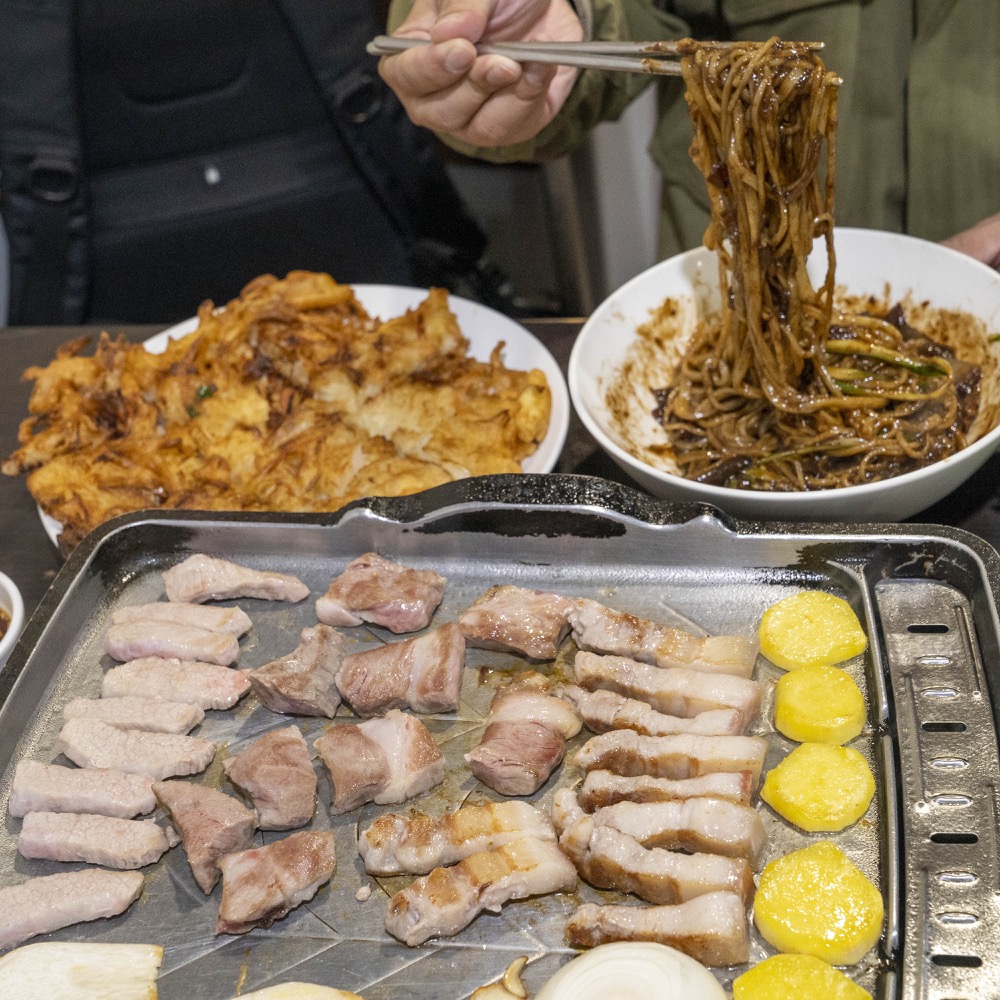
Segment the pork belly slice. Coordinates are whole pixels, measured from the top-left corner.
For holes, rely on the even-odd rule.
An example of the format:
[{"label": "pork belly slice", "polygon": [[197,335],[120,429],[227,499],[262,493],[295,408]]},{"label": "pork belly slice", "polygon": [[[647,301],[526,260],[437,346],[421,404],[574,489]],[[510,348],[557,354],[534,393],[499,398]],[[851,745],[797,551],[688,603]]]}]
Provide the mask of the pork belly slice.
[{"label": "pork belly slice", "polygon": [[64,725],[56,742],[56,751],[63,754],[81,767],[111,768],[160,780],[171,776],[195,774],[205,769],[215,756],[216,744],[210,740],[182,735],[123,730],[102,722],[86,719],[70,719]]},{"label": "pork belly slice", "polygon": [[720,891],[704,894],[681,904],[654,906],[584,904],[576,909],[566,925],[566,941],[576,947],[593,947],[610,942],[627,941],[654,942],[675,948],[707,966],[727,966],[749,962],[749,936],[746,912],[742,899],[734,893]]},{"label": "pork belly slice", "polygon": [[24,758],[17,764],[9,796],[9,811],[13,817],[22,817],[31,812],[62,812],[96,814],[128,819],[152,811],[156,805],[151,778],[110,769],[86,768],[71,768],[47,764]]},{"label": "pork belly slice", "polygon": [[701,672],[731,674],[745,678],[751,677],[759,648],[757,637],[729,636],[699,637],[677,628],[667,626],[626,613],[612,610],[592,600],[578,599],[566,615],[574,640],[580,649],[596,653],[619,655],[662,668],[680,667]]},{"label": "pork belly slice", "polygon": [[24,817],[18,840],[18,851],[23,857],[65,862],[83,862],[118,869],[137,869],[156,862],[170,847],[164,830],[151,820],[135,820],[91,814],[44,812],[30,812]]},{"label": "pork belly slice", "polygon": [[763,691],[762,686],[756,681],[725,674],[711,674],[680,668],[663,669],[618,656],[601,656],[581,650],[574,659],[574,670],[577,684],[589,691],[604,689],[644,702],[660,713],[691,719],[706,711],[720,709],[735,709],[741,713],[743,721],[741,730],[745,730],[757,716]]},{"label": "pork belly slice", "polygon": [[113,611],[111,617],[112,626],[141,621],[158,621],[191,626],[216,632],[225,633],[240,637],[250,629],[252,622],[248,615],[238,606],[229,607],[213,606],[191,603],[164,601],[137,605],[123,606]]},{"label": "pork belly slice", "polygon": [[102,682],[101,698],[136,696],[182,702],[196,705],[205,710],[212,709],[221,710],[230,708],[250,691],[250,671],[234,669],[204,662],[174,658],[143,657],[112,668],[105,672]]},{"label": "pork belly slice", "polygon": [[458,933],[483,911],[499,912],[506,902],[576,888],[576,873],[571,862],[552,841],[522,838],[492,850],[473,854],[451,867],[434,869],[430,874],[417,879],[390,899],[384,926],[389,933],[409,946],[416,946],[435,936],[451,936]]},{"label": "pork belly slice", "polygon": [[536,660],[550,660],[556,657],[559,646],[570,629],[566,617],[573,604],[572,599],[554,593],[527,589],[509,585],[499,585],[491,588],[478,598],[461,616],[458,624],[469,646],[517,653]]},{"label": "pork belly slice", "polygon": [[465,651],[465,640],[457,626],[449,623],[424,635],[345,656],[336,678],[339,693],[359,716],[368,717],[382,713],[391,708],[407,707],[424,714],[454,711],[458,706]]},{"label": "pork belly slice", "polygon": [[562,685],[557,693],[573,703],[579,712],[584,725],[593,732],[602,733],[617,729],[631,729],[642,735],[671,735],[683,733],[692,733],[700,735],[737,735],[742,733],[745,720],[742,712],[736,709],[719,709],[704,711],[691,718],[683,718],[658,712],[645,702],[626,697],[609,690],[588,691],[576,685]]},{"label": "pork belly slice", "polygon": [[334,813],[346,812],[368,801],[383,804],[402,802],[434,787],[443,780],[446,769],[445,759],[429,731],[418,719],[393,709],[383,717],[356,724],[344,724],[332,727],[314,742],[329,772],[334,790],[330,811]]},{"label": "pork belly slice", "polygon": [[154,783],[153,791],[157,799],[170,814],[171,820],[179,832],[195,882],[206,894],[210,893],[220,877],[219,861],[224,855],[249,848],[256,825],[257,815],[234,798],[216,789],[188,782],[175,780]]},{"label": "pork belly slice", "polygon": [[681,779],[717,772],[750,772],[753,788],[757,787],[767,750],[767,742],[763,737],[740,736],[695,736],[690,734],[656,737],[641,736],[630,730],[618,730],[592,737],[578,750],[574,763],[584,771],[597,769],[608,770],[624,776],[650,775],[654,777]]},{"label": "pork belly slice", "polygon": [[387,813],[379,817],[359,835],[358,848],[367,872],[374,875],[423,874],[435,868],[452,864],[474,853],[493,850],[511,841],[527,837],[555,842],[555,831],[549,817],[532,805],[518,800],[478,805],[465,805],[443,816],[431,816],[420,813],[407,814]]},{"label": "pork belly slice", "polygon": [[763,824],[756,810],[750,806],[708,798],[691,798],[682,800],[648,803],[622,802],[599,809],[591,815],[596,827],[609,826],[632,837],[643,846],[747,858],[753,868],[757,868],[766,843],[766,835]]},{"label": "pork belly slice", "polygon": [[335,680],[344,655],[344,637],[329,625],[320,624],[301,629],[299,644],[292,652],[258,668],[249,674],[250,684],[261,702],[271,711],[281,714],[333,717],[342,699]]},{"label": "pork belly slice", "polygon": [[748,805],[753,793],[753,781],[751,771],[714,772],[690,778],[674,779],[656,778],[648,775],[624,776],[605,770],[598,769],[588,772],[577,793],[580,806],[588,812],[623,801],[642,802],[661,802],[699,797],[708,797]]},{"label": "pork belly slice", "polygon": [[211,631],[193,626],[163,621],[152,620],[128,622],[110,626],[104,638],[104,651],[120,662],[151,656],[196,660],[226,666],[235,662],[239,654],[239,641],[231,634]]},{"label": "pork belly slice", "polygon": [[205,713],[199,705],[137,696],[125,696],[96,699],[78,698],[71,699],[63,708],[63,719],[82,718],[102,721],[123,729],[135,729],[151,732],[186,734],[203,721]]},{"label": "pork belly slice", "polygon": [[286,830],[302,826],[310,821],[315,810],[317,779],[305,740],[296,725],[268,732],[241,752],[225,761],[223,766],[227,777],[249,797],[257,811],[259,828],[269,830]]},{"label": "pork belly slice", "polygon": [[215,934],[241,934],[258,926],[267,927],[302,903],[312,898],[318,889],[332,877],[336,864],[334,833],[327,831],[300,831],[265,846],[228,854],[220,860],[223,882],[222,893]]},{"label": "pork belly slice", "polygon": [[99,869],[85,869],[34,878],[17,885],[0,888],[0,949],[11,947],[39,934],[49,933],[77,923],[112,917],[124,912],[141,894],[145,877],[138,871],[110,871]]},{"label": "pork belly slice", "polygon": [[654,904],[675,904],[715,891],[734,892],[747,906],[753,887],[751,867],[745,858],[733,858],[707,853],[688,854],[661,848],[644,848],[633,838],[611,827],[596,827],[588,816],[567,828],[560,836],[559,846],[573,861],[581,877],[597,888],[628,892]]},{"label": "pork belly slice", "polygon": [[550,694],[548,679],[531,670],[496,691],[490,704],[489,720],[480,745],[464,756],[474,774],[488,786],[504,795],[530,795],[542,786],[562,759],[566,739],[576,734],[581,726],[579,716],[568,701]]},{"label": "pork belly slice", "polygon": [[195,603],[244,597],[297,603],[309,596],[309,588],[295,576],[269,571],[259,571],[225,560],[202,554],[195,554],[162,573],[168,600],[174,602]]},{"label": "pork belly slice", "polygon": [[388,560],[371,551],[349,562],[343,572],[332,581],[325,595],[316,601],[316,614],[319,621],[332,626],[354,626],[367,622],[385,627],[397,634],[426,628],[443,597],[447,579],[434,571],[412,569]]}]

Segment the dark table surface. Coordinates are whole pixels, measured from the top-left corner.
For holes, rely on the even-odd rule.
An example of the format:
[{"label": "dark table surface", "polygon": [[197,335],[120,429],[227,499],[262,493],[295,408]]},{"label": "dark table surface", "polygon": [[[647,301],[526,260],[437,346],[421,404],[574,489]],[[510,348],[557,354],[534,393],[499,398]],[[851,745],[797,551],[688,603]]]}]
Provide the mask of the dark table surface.
[{"label": "dark table surface", "polygon": [[[46,534],[22,477],[13,478],[0,475],[0,569],[16,582],[21,591],[28,617],[37,605],[63,561]],[[21,381],[21,375],[28,366],[48,364],[60,344],[84,334],[97,335],[98,327],[51,327],[43,328],[0,328],[0,457],[4,458],[16,448],[18,425],[26,415],[31,384]],[[948,497],[910,520],[916,523],[944,524],[968,530],[1000,549],[1000,457],[992,457],[974,477]],[[555,471],[598,476],[635,485],[603,452],[573,414],[565,446]],[[582,322],[576,320],[524,321],[524,325],[547,346],[565,373],[573,342]],[[108,327],[113,336],[120,333],[133,340],[142,340],[164,329],[165,325]]]}]

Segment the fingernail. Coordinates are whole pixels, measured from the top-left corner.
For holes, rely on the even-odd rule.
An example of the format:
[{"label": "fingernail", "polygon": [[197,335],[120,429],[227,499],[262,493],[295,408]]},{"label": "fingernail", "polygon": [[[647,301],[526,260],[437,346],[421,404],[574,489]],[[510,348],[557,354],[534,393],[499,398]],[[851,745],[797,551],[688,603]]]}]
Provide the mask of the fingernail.
[{"label": "fingernail", "polygon": [[503,65],[497,65],[490,68],[486,74],[485,81],[488,86],[498,88],[506,86],[513,83],[517,76],[517,72]]},{"label": "fingernail", "polygon": [[525,66],[524,73],[524,79],[526,83],[536,87],[540,87],[547,84],[549,80],[555,71],[555,67],[541,63],[530,63]]},{"label": "fingernail", "polygon": [[466,47],[456,45],[450,47],[445,57],[445,68],[450,72],[456,74],[467,72],[471,66],[474,59],[474,53],[470,53]]}]

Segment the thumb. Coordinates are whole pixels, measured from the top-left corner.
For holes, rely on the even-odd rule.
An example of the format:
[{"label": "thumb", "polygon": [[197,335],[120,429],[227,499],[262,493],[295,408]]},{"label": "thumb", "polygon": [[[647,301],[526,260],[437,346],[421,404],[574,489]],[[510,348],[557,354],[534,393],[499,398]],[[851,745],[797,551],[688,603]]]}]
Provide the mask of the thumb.
[{"label": "thumb", "polygon": [[482,38],[491,15],[496,4],[496,0],[439,0],[437,19],[430,31],[432,41],[439,42],[454,38],[463,38],[475,43]]}]

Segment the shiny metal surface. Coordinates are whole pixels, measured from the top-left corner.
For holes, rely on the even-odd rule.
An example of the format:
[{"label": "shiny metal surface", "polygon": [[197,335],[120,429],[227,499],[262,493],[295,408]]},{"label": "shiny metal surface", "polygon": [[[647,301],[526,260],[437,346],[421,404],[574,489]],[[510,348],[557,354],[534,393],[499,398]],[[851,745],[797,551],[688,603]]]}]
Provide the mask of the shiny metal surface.
[{"label": "shiny metal surface", "polygon": [[[877,799],[860,823],[833,838],[880,887],[888,920],[880,949],[849,973],[878,997],[961,999],[1000,995],[997,846],[998,767],[993,702],[1000,652],[995,593],[1000,560],[990,546],[959,530],[908,525],[754,525],[720,517],[708,507],[666,505],[608,481],[566,476],[514,476],[465,481],[410,498],[365,501],[329,517],[184,514],[128,516],[106,526],[74,552],[29,624],[0,677],[0,886],[56,870],[58,864],[24,860],[15,853],[19,822],[7,816],[6,801],[14,764],[24,755],[51,762],[63,703],[77,694],[95,695],[108,660],[99,647],[112,609],[162,595],[160,572],[192,551],[205,551],[253,566],[295,572],[318,597],[347,560],[369,549],[447,575],[450,585],[435,621],[453,620],[485,588],[501,581],[593,597],[609,605],[701,632],[752,632],[766,606],[803,586],[828,588],[852,601],[871,638],[870,652],[845,665],[866,692],[870,721],[856,744],[876,771]],[[392,997],[460,998],[496,976],[519,954],[531,958],[523,978],[532,993],[572,954],[562,939],[564,921],[580,901],[622,898],[581,884],[576,893],[510,904],[500,915],[484,914],[456,937],[408,950],[382,930],[386,897],[407,879],[372,880],[364,874],[355,847],[356,830],[380,812],[375,806],[341,818],[327,815],[329,788],[322,773],[315,827],[335,829],[339,864],[330,886],[270,929],[219,939],[212,934],[220,889],[207,898],[194,886],[180,847],[148,870],[145,896],[123,917],[58,931],[54,939],[152,942],[166,948],[159,986],[161,998],[221,998],[292,978],[334,985],[376,1000]],[[442,787],[407,805],[433,812],[490,795],[472,777],[461,755],[478,742],[490,696],[521,660],[476,649],[469,652],[459,713],[427,720],[452,768]],[[254,622],[239,663],[252,668],[292,649],[300,628],[315,621],[312,599],[298,606],[241,600]],[[210,713],[200,731],[232,751],[267,728],[289,723],[249,701],[229,713]],[[760,805],[770,840],[766,860],[813,841]],[[770,727],[771,690],[779,672],[761,659],[756,674],[769,686],[759,730],[770,739],[769,766],[793,747]],[[579,781],[569,750],[566,764],[534,798],[544,806],[558,785]],[[382,632],[349,629],[354,650],[391,639]],[[299,719],[310,745],[327,722]],[[550,670],[565,676],[573,653],[569,643]],[[203,780],[223,785],[219,755]],[[367,882],[375,891],[361,903],[353,894]],[[754,961],[770,952],[755,933]],[[726,986],[740,970],[716,970]]]}]

